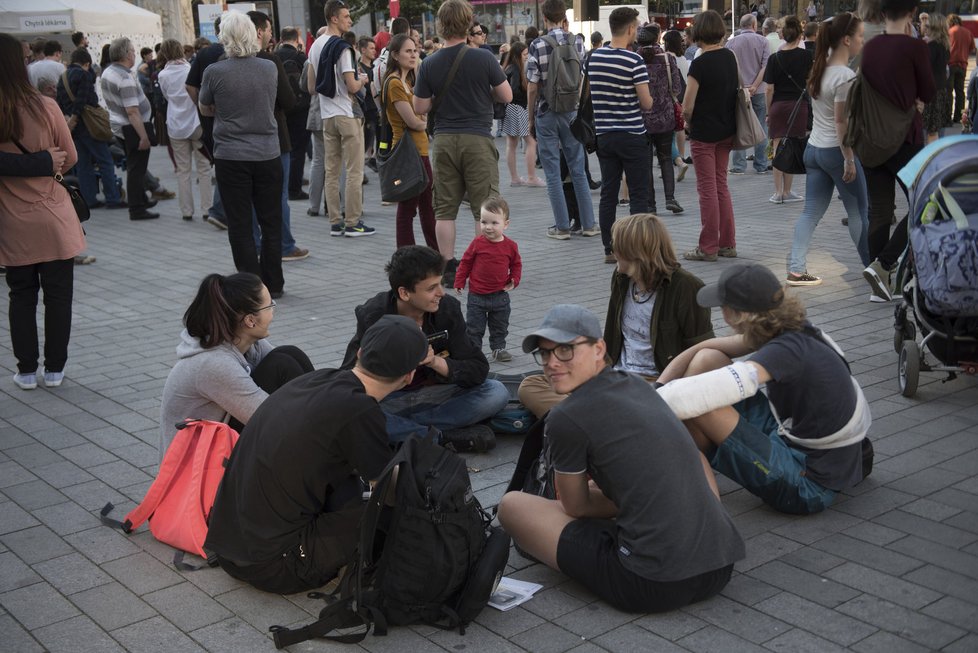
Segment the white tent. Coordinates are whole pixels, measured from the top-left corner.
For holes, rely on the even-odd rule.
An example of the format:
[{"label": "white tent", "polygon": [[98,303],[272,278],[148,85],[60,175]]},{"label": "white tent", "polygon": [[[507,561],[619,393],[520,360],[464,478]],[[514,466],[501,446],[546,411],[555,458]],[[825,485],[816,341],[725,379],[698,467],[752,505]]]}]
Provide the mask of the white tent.
[{"label": "white tent", "polygon": [[71,33],[77,31],[85,32],[95,44],[90,34],[97,34],[99,42],[126,35],[135,42],[140,41],[158,42],[162,37],[161,19],[158,15],[122,0],[0,0],[0,31],[22,36]]}]

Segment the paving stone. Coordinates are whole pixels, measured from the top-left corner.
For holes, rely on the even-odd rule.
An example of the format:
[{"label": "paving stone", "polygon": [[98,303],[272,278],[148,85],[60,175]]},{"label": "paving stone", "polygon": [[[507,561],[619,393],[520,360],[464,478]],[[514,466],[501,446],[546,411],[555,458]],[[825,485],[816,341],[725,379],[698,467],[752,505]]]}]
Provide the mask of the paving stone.
[{"label": "paving stone", "polygon": [[897,510],[878,516],[875,521],[907,533],[911,533],[921,538],[955,548],[960,548],[978,541],[978,534],[933,521],[931,519],[907,513],[902,510]]},{"label": "paving stone", "polygon": [[835,509],[866,520],[910,502],[918,497],[886,487],[879,487],[837,505]]},{"label": "paving stone", "polygon": [[65,542],[97,564],[99,564],[134,554],[139,552],[139,548],[133,544],[122,533],[101,525],[95,528],[69,535],[64,538]]},{"label": "paving stone", "polygon": [[810,547],[806,547],[790,553],[779,558],[783,562],[792,565],[816,574],[821,574],[828,570],[840,565],[846,561],[845,559]]},{"label": "paving stone", "polygon": [[826,607],[833,607],[857,596],[859,592],[847,587],[806,571],[797,569],[780,561],[773,561],[750,571],[750,575],[781,589],[790,592]]},{"label": "paving stone", "polygon": [[92,480],[92,476],[76,465],[68,461],[64,461],[35,469],[34,473],[56,488],[60,489],[80,483]]},{"label": "paving stone", "polygon": [[94,512],[100,511],[108,502],[118,506],[114,514],[126,515],[118,507],[130,499],[114,489],[110,487],[100,480],[92,479],[92,480],[63,488],[62,492],[76,503],[86,510]]},{"label": "paving stone", "polygon": [[68,595],[111,582],[111,578],[78,552],[34,564],[33,568],[63,594]]},{"label": "paving stone", "polygon": [[32,564],[71,553],[73,551],[72,547],[49,529],[43,526],[38,526],[11,533],[0,537],[1,541],[22,560],[28,564]]},{"label": "paving stone", "polygon": [[0,504],[0,535],[17,531],[37,525],[38,523],[31,515],[12,502],[8,501]]},{"label": "paving stone", "polygon": [[125,650],[101,628],[87,617],[83,616],[78,616],[34,631],[35,636],[42,642],[46,650],[52,653],[113,653],[117,651],[121,653]]},{"label": "paving stone", "polygon": [[523,632],[541,624],[545,620],[520,606],[504,612],[487,607],[481,613],[476,620],[480,625],[505,638],[509,638],[518,633]]},{"label": "paving stone", "polygon": [[[42,444],[34,442],[21,447],[12,448],[5,450],[5,454],[11,459],[28,469],[32,469],[64,461],[63,457]],[[29,433],[33,429],[26,429]]]},{"label": "paving stone", "polygon": [[84,591],[80,592],[71,596],[71,601],[101,627],[110,631],[147,619],[157,616],[157,612],[116,581]]},{"label": "paving stone", "polygon": [[[360,645],[360,650],[365,650],[374,653],[400,653],[406,651],[413,653],[443,653],[446,649],[430,641],[426,635],[419,634],[410,628],[397,628],[390,631],[387,637],[368,636]],[[331,645],[327,643],[328,648],[323,651],[322,646],[324,642],[315,642],[315,648],[309,646],[308,653],[341,653],[348,650],[349,646],[340,644]],[[469,648],[468,644],[464,644],[465,649],[457,649],[462,650]],[[300,644],[294,648],[299,648]]]},{"label": "paving stone", "polygon": [[921,585],[930,589],[968,601],[972,601],[978,594],[978,582],[953,572],[931,565],[927,565],[903,576],[904,580]]},{"label": "paving stone", "polygon": [[117,460],[116,456],[102,448],[92,443],[85,443],[75,446],[60,450],[60,454],[65,458],[85,469],[101,464],[111,462]]},{"label": "paving stone", "polygon": [[51,585],[42,582],[31,585],[0,594],[0,603],[17,621],[30,631],[79,615],[78,610],[63,597]]},{"label": "paving stone", "polygon": [[852,646],[852,649],[860,653],[926,653],[929,649],[885,631],[879,631]]},{"label": "paving stone", "polygon": [[55,532],[61,536],[88,529],[100,524],[99,519],[72,501],[68,501],[63,503],[34,510],[33,515],[39,519]]},{"label": "paving stone", "polygon": [[13,486],[35,480],[37,478],[26,469],[17,463],[9,460],[4,462],[0,463],[0,489],[4,489],[5,494],[7,489]]},{"label": "paving stone", "polygon": [[898,578],[855,563],[846,563],[827,572],[827,576],[839,582],[877,597],[882,598],[911,609],[919,609],[937,600],[942,595],[938,593]]},{"label": "paving stone", "polygon": [[897,529],[886,527],[876,523],[863,521],[850,528],[845,530],[844,534],[875,545],[883,546],[900,539],[904,537],[906,533]]},{"label": "paving stone", "polygon": [[764,601],[757,605],[757,609],[778,619],[840,645],[847,646],[862,639],[875,632],[876,628],[840,613],[836,610],[831,610],[792,594],[786,592],[780,595]]},{"label": "paving stone", "polygon": [[605,602],[599,601],[586,606],[552,620],[555,624],[587,639],[593,639],[597,636],[634,620],[636,615],[623,612],[608,606]]},{"label": "paving stone", "polygon": [[685,649],[649,631],[634,624],[624,624],[594,639],[595,643],[610,651],[655,651],[661,653],[682,653]]},{"label": "paving stone", "polygon": [[789,628],[786,623],[773,618],[763,612],[740,604],[720,596],[704,602],[687,607],[686,611],[724,630],[748,641],[760,644],[787,631]]},{"label": "paving stone", "polygon": [[831,536],[813,544],[813,547],[843,558],[860,563],[882,572],[897,575],[902,575],[921,566],[922,562],[908,556],[840,534]]},{"label": "paving stone", "polygon": [[773,651],[779,651],[787,653],[830,653],[841,652],[847,650],[826,640],[799,629],[793,629],[765,643],[765,647]]},{"label": "paving stone", "polygon": [[838,607],[839,611],[876,626],[882,629],[930,648],[937,649],[956,640],[966,633],[962,630],[890,602],[867,595],[863,595]]},{"label": "paving stone", "polygon": [[[189,583],[182,583],[143,595],[144,600],[175,625],[183,631],[190,631],[219,622],[233,615],[219,603]],[[277,596],[264,595],[269,599],[269,609],[274,612],[274,607],[285,600]],[[240,615],[246,620],[248,616]]]},{"label": "paving stone", "polygon": [[31,511],[66,501],[66,497],[57,490],[41,480],[35,480],[4,488],[3,493],[27,511]]},{"label": "paving stone", "polygon": [[215,652],[222,651],[237,653],[267,653],[273,646],[271,639],[245,622],[237,618],[232,618],[191,632],[188,634],[207,650]]},{"label": "paving stone", "polygon": [[966,602],[954,597],[944,597],[922,609],[922,612],[942,621],[955,625],[966,630],[978,631],[978,607],[972,602]]},{"label": "paving stone", "polygon": [[859,523],[859,519],[850,515],[831,509],[813,515],[809,515],[773,529],[773,533],[804,544],[810,544],[831,534],[847,529]]},{"label": "paving stone", "polygon": [[8,552],[0,553],[0,593],[34,584],[41,581],[41,577],[37,574],[12,552]]},{"label": "paving stone", "polygon": [[136,594],[141,595],[180,583],[185,580],[171,568],[163,564],[146,553],[138,554],[115,560],[101,565],[102,569],[111,575]]},{"label": "paving stone", "polygon": [[584,639],[551,623],[545,623],[510,638],[512,642],[526,650],[538,653],[562,653],[580,644]]},{"label": "paving stone", "polygon": [[742,572],[746,572],[768,562],[779,558],[803,546],[795,541],[770,533],[763,533],[746,541],[747,553],[746,558],[735,564],[735,570]]},{"label": "paving stone", "polygon": [[721,592],[723,596],[740,603],[751,606],[764,599],[780,593],[780,589],[746,574],[734,574],[730,581]]},{"label": "paving stone", "polygon": [[715,653],[720,650],[726,653],[766,653],[768,650],[715,626],[710,626],[692,633],[675,643],[691,651],[702,653]]},{"label": "paving stone", "polygon": [[909,475],[888,484],[887,487],[903,492],[918,496],[926,496],[936,491],[955,484],[963,479],[967,478],[966,474],[952,472],[936,467],[931,467]]},{"label": "paving stone", "polygon": [[906,554],[967,576],[973,579],[978,579],[978,556],[973,556],[935,542],[930,541],[911,535],[890,545],[889,548]]},{"label": "paving stone", "polygon": [[116,460],[116,461],[88,468],[90,473],[112,487],[120,488],[139,483],[152,481],[152,477],[141,470],[124,461]]},{"label": "paving stone", "polygon": [[438,645],[447,650],[456,650],[469,649],[480,652],[485,651],[504,653],[516,653],[522,649],[496,634],[476,624],[472,624],[466,628],[466,633],[463,637],[457,630],[442,630],[431,635],[428,639],[434,644]]},{"label": "paving stone", "polygon": [[943,653],[972,653],[978,649],[978,634],[970,633],[953,643],[943,649]]},{"label": "paving stone", "polygon": [[2,633],[4,648],[9,651],[19,653],[42,653],[45,649],[9,615],[3,614],[0,617],[0,633]]},{"label": "paving stone", "polygon": [[569,595],[557,588],[540,590],[524,607],[531,612],[549,620],[555,619],[561,615],[574,611],[585,605],[585,602]]}]

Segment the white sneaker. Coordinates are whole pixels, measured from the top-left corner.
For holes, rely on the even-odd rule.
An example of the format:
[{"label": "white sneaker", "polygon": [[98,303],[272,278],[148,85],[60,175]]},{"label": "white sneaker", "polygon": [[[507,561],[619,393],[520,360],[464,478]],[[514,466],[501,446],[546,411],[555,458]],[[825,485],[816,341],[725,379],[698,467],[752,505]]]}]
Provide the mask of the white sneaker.
[{"label": "white sneaker", "polygon": [[49,388],[60,386],[64,379],[64,372],[48,372],[46,369],[43,376],[45,386]]},{"label": "white sneaker", "polygon": [[800,202],[804,201],[804,197],[792,192],[790,192],[782,197],[782,203],[791,203]]},{"label": "white sneaker", "polygon": [[26,373],[24,374],[18,373],[13,376],[14,383],[20,388],[24,390],[32,390],[37,388],[37,381],[36,372],[34,373]]},{"label": "white sneaker", "polygon": [[879,296],[874,293],[869,296],[869,301],[873,303],[888,303],[890,300]]}]

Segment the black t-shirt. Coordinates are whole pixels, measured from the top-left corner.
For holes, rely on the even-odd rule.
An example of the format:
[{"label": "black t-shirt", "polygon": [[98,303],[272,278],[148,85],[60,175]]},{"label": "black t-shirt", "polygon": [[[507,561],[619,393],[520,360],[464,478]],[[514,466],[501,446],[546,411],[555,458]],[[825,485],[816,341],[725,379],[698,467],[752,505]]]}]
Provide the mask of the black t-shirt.
[{"label": "black t-shirt", "polygon": [[805,87],[807,78],[813,63],[813,53],[803,48],[794,48],[789,50],[781,50],[768,58],[763,82],[774,85],[772,102],[785,101],[796,102]]},{"label": "black t-shirt", "polygon": [[[784,333],[765,344],[749,359],[763,366],[773,379],[767,383],[767,394],[782,421],[791,419],[790,433],[797,438],[814,439],[825,437],[841,429],[852,416],[858,401],[849,370],[836,352],[818,337],[798,331]],[[840,490],[852,487],[862,479],[861,442],[837,449],[817,450],[801,447],[789,441],[788,445],[805,451],[808,477],[829,489]]]},{"label": "black t-shirt", "polygon": [[384,415],[376,400],[366,394],[365,388],[351,370],[320,370],[302,376],[285,385],[264,401],[248,422],[232,454],[211,514],[206,548],[237,563],[263,563],[274,559],[298,544],[300,533],[321,518],[331,489],[355,473],[367,480],[376,479],[391,457]]},{"label": "black t-shirt", "polygon": [[[469,48],[461,62],[447,94],[442,98],[435,114],[435,133],[463,133],[490,137],[493,120],[493,103],[491,89],[506,81],[506,77],[492,51],[480,48]],[[442,92],[455,58],[466,44],[462,43],[456,46],[441,49],[425,59],[420,65],[413,95],[421,99],[437,98]]]},{"label": "black t-shirt", "polygon": [[562,473],[589,473],[604,493],[617,506],[618,554],[623,566],[646,579],[665,582],[681,580],[730,565],[745,556],[744,543],[733,522],[708,485],[698,451],[689,433],[651,386],[640,376],[607,368],[575,390],[550,411],[545,430],[555,470]]},{"label": "black t-shirt", "polygon": [[199,89],[202,84],[203,73],[206,68],[220,59],[224,54],[224,49],[223,44],[217,43],[206,47],[197,53],[191,65],[185,84]]},{"label": "black t-shirt", "polygon": [[693,60],[688,71],[688,76],[696,79],[699,85],[690,124],[690,139],[710,143],[721,141],[734,135],[736,130],[735,103],[738,84],[738,68],[736,56],[724,47],[716,50],[705,52]]}]

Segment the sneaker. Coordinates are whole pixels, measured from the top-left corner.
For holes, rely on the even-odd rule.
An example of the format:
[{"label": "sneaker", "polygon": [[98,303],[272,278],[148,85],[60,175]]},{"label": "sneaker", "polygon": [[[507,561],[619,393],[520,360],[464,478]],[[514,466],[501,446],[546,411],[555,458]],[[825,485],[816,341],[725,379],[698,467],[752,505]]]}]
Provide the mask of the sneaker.
[{"label": "sneaker", "polygon": [[892,293],[890,289],[891,277],[891,273],[876,259],[863,271],[863,276],[872,287],[874,295],[880,298],[880,301],[890,301],[892,298]]},{"label": "sneaker", "polygon": [[601,181],[597,181],[592,179],[589,179],[588,183],[591,190],[596,190],[600,188],[601,188]]},{"label": "sneaker", "polygon": [[330,231],[330,236],[335,237],[340,237],[344,236],[345,232],[345,228],[342,223],[331,224]]},{"label": "sneaker", "polygon": [[491,356],[492,360],[500,362],[509,362],[512,360],[512,356],[507,350],[503,349],[498,349],[493,351]]},{"label": "sneaker", "polygon": [[569,230],[571,235],[582,235],[582,228],[579,219],[575,219],[571,221]]},{"label": "sneaker", "polygon": [[691,156],[689,156],[685,158],[682,161],[688,165],[692,165],[693,164],[693,160]]},{"label": "sneaker", "polygon": [[373,235],[376,233],[376,229],[366,226],[362,220],[352,226],[347,226],[345,229],[345,237],[357,237]]},{"label": "sneaker", "polygon": [[677,167],[675,179],[676,182],[682,182],[687,172],[689,167],[687,163],[683,163]]},{"label": "sneaker", "polygon": [[73,258],[74,265],[87,265],[95,263],[97,259],[95,256],[87,255],[78,255]]},{"label": "sneaker", "polygon": [[144,210],[133,213],[130,213],[129,219],[132,221],[136,221],[149,220],[156,219],[160,217],[159,213]]},{"label": "sneaker", "polygon": [[529,179],[529,178],[524,181],[524,185],[528,187],[535,187],[542,188],[546,187],[546,183],[544,180],[537,178]]},{"label": "sneaker", "polygon": [[790,192],[783,196],[782,201],[785,203],[791,203],[800,202],[804,201],[804,197],[797,194],[793,192]]},{"label": "sneaker", "polygon": [[309,199],[309,195],[305,191],[301,191],[295,192],[289,192],[289,201],[300,201]]},{"label": "sneaker", "polygon": [[37,383],[36,372],[34,373],[26,373],[24,374],[18,373],[13,376],[14,383],[20,388],[24,390],[31,390],[37,388]]},{"label": "sneaker", "polygon": [[595,225],[590,228],[581,230],[581,235],[585,237],[593,237],[601,235],[601,231],[599,225]]},{"label": "sneaker", "polygon": [[745,170],[738,170],[730,169],[729,171],[728,169],[728,174],[733,175],[742,175],[746,174]]},{"label": "sneaker", "polygon": [[869,297],[869,301],[872,303],[886,303],[890,300],[888,300],[875,294],[871,294]]},{"label": "sneaker", "polygon": [[193,216],[191,215],[185,215],[181,217],[184,221],[188,221],[188,222],[193,220]]},{"label": "sneaker", "polygon": [[783,196],[777,193],[775,193],[770,197],[768,201],[775,204],[782,204],[784,201]]},{"label": "sneaker", "polygon": [[716,262],[718,254],[708,254],[704,252],[697,247],[684,253],[682,258],[695,261],[703,261]]},{"label": "sneaker", "polygon": [[672,212],[676,214],[683,213],[684,211],[683,207],[679,204],[677,200],[672,199],[666,201],[666,208]]},{"label": "sneaker", "polygon": [[814,286],[819,285],[823,282],[821,278],[805,272],[801,274],[788,273],[786,282],[788,286]]},{"label": "sneaker", "polygon": [[217,229],[226,231],[228,228],[227,224],[224,219],[213,215],[208,215],[205,222],[207,222],[217,228]]},{"label": "sneaker", "polygon": [[470,426],[446,430],[441,433],[440,443],[445,447],[452,449],[457,452],[470,452],[481,453],[486,452],[494,448],[496,443],[495,434],[488,426],[480,424]]},{"label": "sneaker", "polygon": [[314,217],[319,216],[319,211],[315,209],[311,208],[307,208],[306,213],[309,216]]},{"label": "sneaker", "polygon": [[154,191],[150,194],[154,199],[161,200],[167,200],[172,199],[176,197],[175,193],[166,189],[161,189]]},{"label": "sneaker", "polygon": [[286,254],[282,254],[282,262],[293,261],[303,260],[309,256],[309,250],[297,246]]},{"label": "sneaker", "polygon": [[735,247],[720,247],[718,250],[717,255],[721,257],[731,258],[735,258],[738,256],[737,251]]},{"label": "sneaker", "polygon": [[623,206],[627,207],[630,206],[630,199],[626,198],[625,198],[618,200],[618,206]]},{"label": "sneaker", "polygon": [[560,229],[555,226],[553,226],[547,229],[547,237],[554,239],[561,240],[568,240],[570,237],[570,229]]},{"label": "sneaker", "polygon": [[61,385],[64,379],[64,372],[50,372],[45,369],[43,377],[45,386],[49,388],[57,387]]},{"label": "sneaker", "polygon": [[604,262],[607,264],[617,264],[617,260],[616,256],[612,253],[608,254],[606,254],[604,258]]},{"label": "sneaker", "polygon": [[510,187],[521,187],[526,186],[526,182],[524,179],[520,178],[516,178],[511,181]]}]

